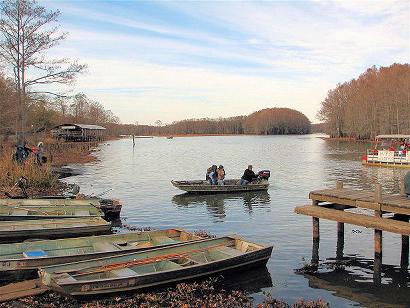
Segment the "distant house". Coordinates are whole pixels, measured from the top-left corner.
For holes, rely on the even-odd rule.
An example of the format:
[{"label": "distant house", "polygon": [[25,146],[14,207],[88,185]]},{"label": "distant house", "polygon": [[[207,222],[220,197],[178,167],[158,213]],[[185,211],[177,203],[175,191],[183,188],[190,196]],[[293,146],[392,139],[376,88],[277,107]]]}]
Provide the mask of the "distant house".
[{"label": "distant house", "polygon": [[62,124],[52,128],[51,132],[54,137],[58,139],[63,139],[66,141],[99,141],[104,139],[105,133],[106,128],[98,125],[80,124]]}]

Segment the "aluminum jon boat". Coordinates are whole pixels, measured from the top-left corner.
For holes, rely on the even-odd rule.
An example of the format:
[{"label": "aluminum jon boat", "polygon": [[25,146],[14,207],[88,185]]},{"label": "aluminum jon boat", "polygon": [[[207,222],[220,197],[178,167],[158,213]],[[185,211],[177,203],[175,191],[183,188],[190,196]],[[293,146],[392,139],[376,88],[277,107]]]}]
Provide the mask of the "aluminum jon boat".
[{"label": "aluminum jon boat", "polygon": [[0,206],[9,206],[16,207],[14,206],[25,207],[44,207],[57,206],[61,207],[66,206],[80,206],[93,206],[103,211],[106,217],[119,217],[122,206],[119,200],[111,199],[102,199],[96,198],[78,199],[56,198],[43,198],[21,199],[14,199],[0,199]]},{"label": "aluminum jon boat", "polygon": [[0,205],[0,221],[7,220],[22,220],[45,219],[75,218],[94,217],[103,217],[104,213],[99,209],[91,205],[71,206],[24,206]]},{"label": "aluminum jon boat", "polygon": [[28,220],[20,221],[0,221],[0,242],[6,243],[9,242],[15,242],[27,239],[41,239],[61,238],[109,233],[111,229],[111,224],[106,221],[102,218],[97,217],[95,218],[77,218],[55,219]]},{"label": "aluminum jon boat", "polygon": [[32,272],[40,267],[86,260],[151,249],[155,247],[162,247],[168,245],[175,245],[184,242],[199,240],[203,238],[179,229],[168,229],[166,230],[140,232],[133,232],[122,234],[105,235],[53,240],[38,241],[9,244],[0,244],[0,274],[18,272],[16,273]]},{"label": "aluminum jon boat", "polygon": [[257,191],[265,191],[269,188],[269,184],[267,180],[262,180],[253,182],[246,185],[240,185],[240,179],[235,179],[231,180],[225,180],[225,185],[212,185],[208,182],[203,180],[183,181],[170,181],[175,187],[180,189],[189,193],[203,194],[226,193],[240,192]]},{"label": "aluminum jon boat", "polygon": [[147,251],[126,254],[110,257],[40,268],[39,273],[41,283],[57,291],[74,296],[84,296],[133,290],[172,283],[195,278],[257,265],[265,265],[270,257],[273,247],[256,244],[234,236],[202,240],[190,243],[185,243],[169,247],[152,249]]}]

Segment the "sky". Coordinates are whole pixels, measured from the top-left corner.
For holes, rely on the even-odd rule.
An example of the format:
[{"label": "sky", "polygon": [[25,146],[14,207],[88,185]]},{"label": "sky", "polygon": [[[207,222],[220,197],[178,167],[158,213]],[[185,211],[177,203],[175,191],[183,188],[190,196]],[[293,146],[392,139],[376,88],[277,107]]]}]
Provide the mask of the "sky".
[{"label": "sky", "polygon": [[301,111],[314,123],[318,122],[316,115],[327,92],[338,84],[357,77],[371,66],[386,66],[396,63],[410,63],[410,1],[258,1],[55,1],[40,1],[46,8],[61,11],[59,22],[62,30],[69,33],[68,38],[57,48],[53,50],[54,55],[76,59],[88,65],[87,73],[80,76],[74,88],[75,92],[83,92],[92,99],[97,100],[118,115],[122,123],[152,124],[158,120],[168,123],[189,118],[219,117],[246,115],[263,108],[286,107]]}]

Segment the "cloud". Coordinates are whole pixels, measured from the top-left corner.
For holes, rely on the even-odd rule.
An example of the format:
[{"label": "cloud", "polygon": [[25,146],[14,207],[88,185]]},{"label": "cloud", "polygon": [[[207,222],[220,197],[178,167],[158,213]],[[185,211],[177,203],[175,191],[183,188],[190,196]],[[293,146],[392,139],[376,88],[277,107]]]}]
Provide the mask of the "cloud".
[{"label": "cloud", "polygon": [[187,118],[208,116],[213,117],[246,114],[263,107],[286,106],[305,112],[313,121],[321,101],[335,84],[355,77],[372,65],[389,65],[395,62],[409,62],[409,15],[410,9],[407,1],[353,1],[316,2],[154,2],[155,7],[145,11],[142,6],[151,4],[136,2],[104,2],[90,9],[82,2],[49,2],[68,16],[63,21],[63,29],[70,31],[70,39],[53,53],[61,56],[69,54],[89,64],[90,73],[80,79],[78,85],[83,91],[112,109],[125,122],[151,123],[158,118],[165,122]]}]

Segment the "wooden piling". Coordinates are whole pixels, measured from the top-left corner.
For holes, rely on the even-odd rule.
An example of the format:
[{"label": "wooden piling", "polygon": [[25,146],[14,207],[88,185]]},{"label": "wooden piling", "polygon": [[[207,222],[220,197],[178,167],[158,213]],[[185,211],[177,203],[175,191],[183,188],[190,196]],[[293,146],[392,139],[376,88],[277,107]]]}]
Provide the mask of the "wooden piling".
[{"label": "wooden piling", "polygon": [[336,181],[336,189],[343,189],[343,182],[341,181]]}]

